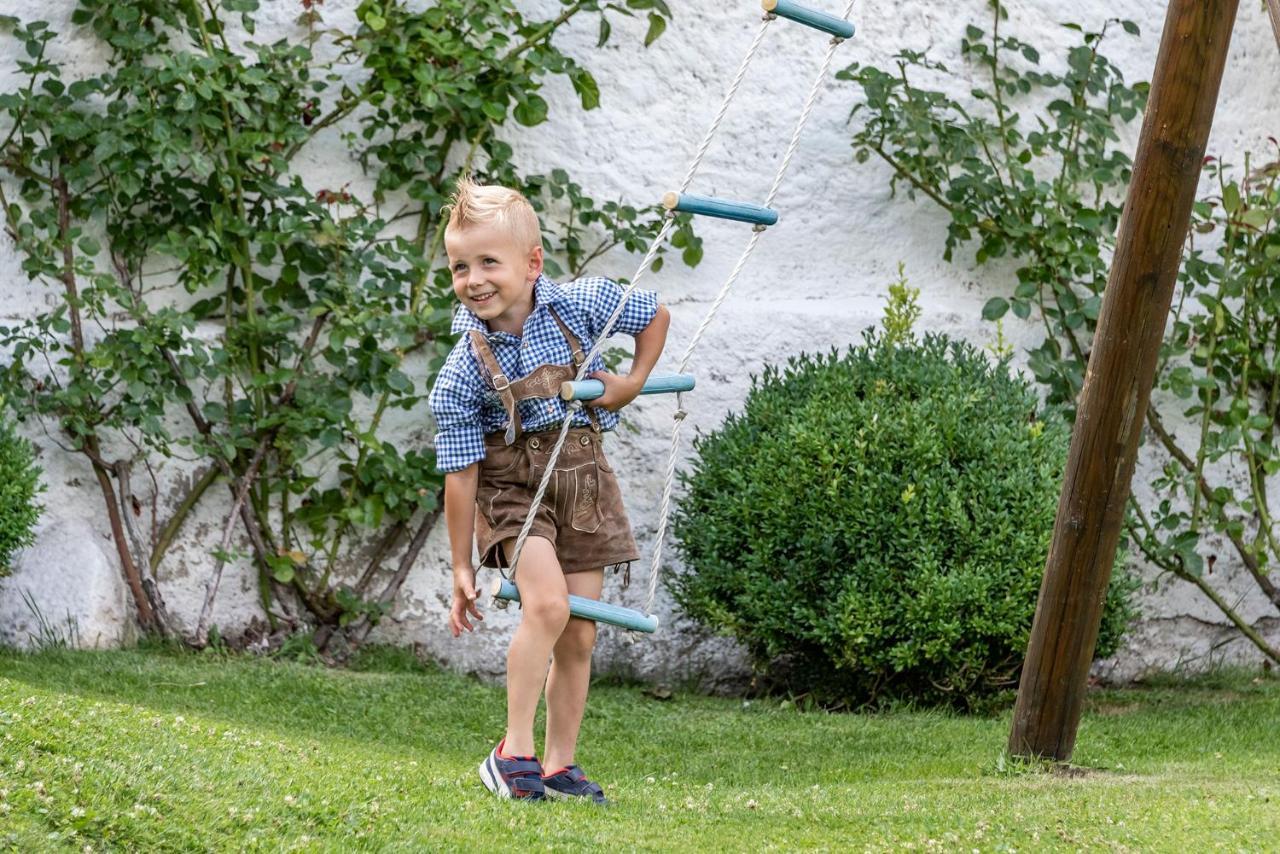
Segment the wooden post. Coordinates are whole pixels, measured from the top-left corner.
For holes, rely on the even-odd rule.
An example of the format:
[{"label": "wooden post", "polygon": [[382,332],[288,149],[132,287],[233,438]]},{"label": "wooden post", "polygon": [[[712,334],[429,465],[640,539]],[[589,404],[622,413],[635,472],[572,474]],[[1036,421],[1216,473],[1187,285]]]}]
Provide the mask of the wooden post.
[{"label": "wooden post", "polygon": [[1135,459],[1224,67],[1238,0],[1170,0],[1110,275],[1100,313],[1079,404],[1053,536],[1021,679],[1008,746],[1010,754],[1068,760],[1073,750],[1111,567],[1124,520]]}]

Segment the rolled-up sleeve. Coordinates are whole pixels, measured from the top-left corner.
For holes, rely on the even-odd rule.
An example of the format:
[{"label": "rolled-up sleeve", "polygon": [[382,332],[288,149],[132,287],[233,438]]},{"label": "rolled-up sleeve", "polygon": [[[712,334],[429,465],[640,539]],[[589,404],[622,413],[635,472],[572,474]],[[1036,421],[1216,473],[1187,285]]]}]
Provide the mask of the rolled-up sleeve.
[{"label": "rolled-up sleeve", "polygon": [[[586,312],[591,338],[599,339],[606,331],[605,327],[623,299],[625,288],[618,283],[606,278],[587,278],[576,281],[572,286],[575,296]],[[658,304],[657,295],[654,291],[636,288],[629,293],[617,321],[607,330],[609,335],[620,333],[634,335],[644,330],[656,315]]]},{"label": "rolled-up sleeve", "polygon": [[464,359],[456,349],[446,361],[437,377],[429,396],[428,401],[436,425],[435,446],[437,472],[446,473],[460,470],[486,457],[480,414],[483,388],[473,370],[469,377]]}]

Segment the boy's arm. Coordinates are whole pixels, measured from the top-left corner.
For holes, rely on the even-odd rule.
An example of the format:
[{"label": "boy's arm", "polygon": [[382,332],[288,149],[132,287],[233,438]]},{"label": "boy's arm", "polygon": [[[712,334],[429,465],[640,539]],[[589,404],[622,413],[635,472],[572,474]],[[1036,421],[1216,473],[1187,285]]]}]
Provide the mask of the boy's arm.
[{"label": "boy's arm", "polygon": [[453,596],[449,620],[450,629],[454,637],[458,637],[463,630],[472,631],[474,627],[468,618],[468,613],[477,620],[483,619],[476,606],[475,571],[472,561],[472,541],[474,533],[475,501],[478,484],[480,464],[476,462],[463,469],[445,474],[445,516],[451,551],[453,576]]},{"label": "boy's arm", "polygon": [[654,316],[647,326],[635,335],[635,353],[630,372],[624,377],[604,371],[593,372],[590,377],[601,381],[605,386],[605,392],[601,397],[587,403],[587,405],[602,407],[611,411],[615,411],[625,406],[637,397],[663,351],[670,322],[670,313],[665,306],[659,305]]}]

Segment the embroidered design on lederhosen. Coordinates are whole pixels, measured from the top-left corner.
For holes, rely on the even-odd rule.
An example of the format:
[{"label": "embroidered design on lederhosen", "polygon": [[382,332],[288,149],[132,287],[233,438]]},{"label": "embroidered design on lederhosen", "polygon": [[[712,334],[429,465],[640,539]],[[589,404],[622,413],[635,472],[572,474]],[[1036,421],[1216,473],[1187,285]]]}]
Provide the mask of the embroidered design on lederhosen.
[{"label": "embroidered design on lederhosen", "polygon": [[[471,329],[469,336],[472,350],[485,375],[486,383],[497,395],[508,416],[508,423],[504,437],[507,445],[512,445],[523,432],[516,403],[528,399],[553,397],[558,395],[562,383],[573,380],[585,359],[582,342],[573,332],[554,309],[548,306],[548,310],[571,348],[573,365],[541,365],[525,377],[512,381],[505,375],[484,334],[479,330]],[[600,431],[599,419],[593,409],[587,406],[586,411],[594,430]]]}]

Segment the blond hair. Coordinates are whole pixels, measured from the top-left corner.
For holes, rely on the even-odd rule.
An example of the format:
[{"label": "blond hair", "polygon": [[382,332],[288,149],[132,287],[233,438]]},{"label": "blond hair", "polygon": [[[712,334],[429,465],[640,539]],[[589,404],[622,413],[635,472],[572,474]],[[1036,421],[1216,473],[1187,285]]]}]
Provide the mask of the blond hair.
[{"label": "blond hair", "polygon": [[541,245],[540,225],[536,213],[527,198],[519,191],[496,185],[480,185],[467,175],[458,180],[455,192],[448,207],[450,212],[447,229],[456,231],[475,225],[495,225],[506,230],[513,239],[524,248],[530,250]]}]

